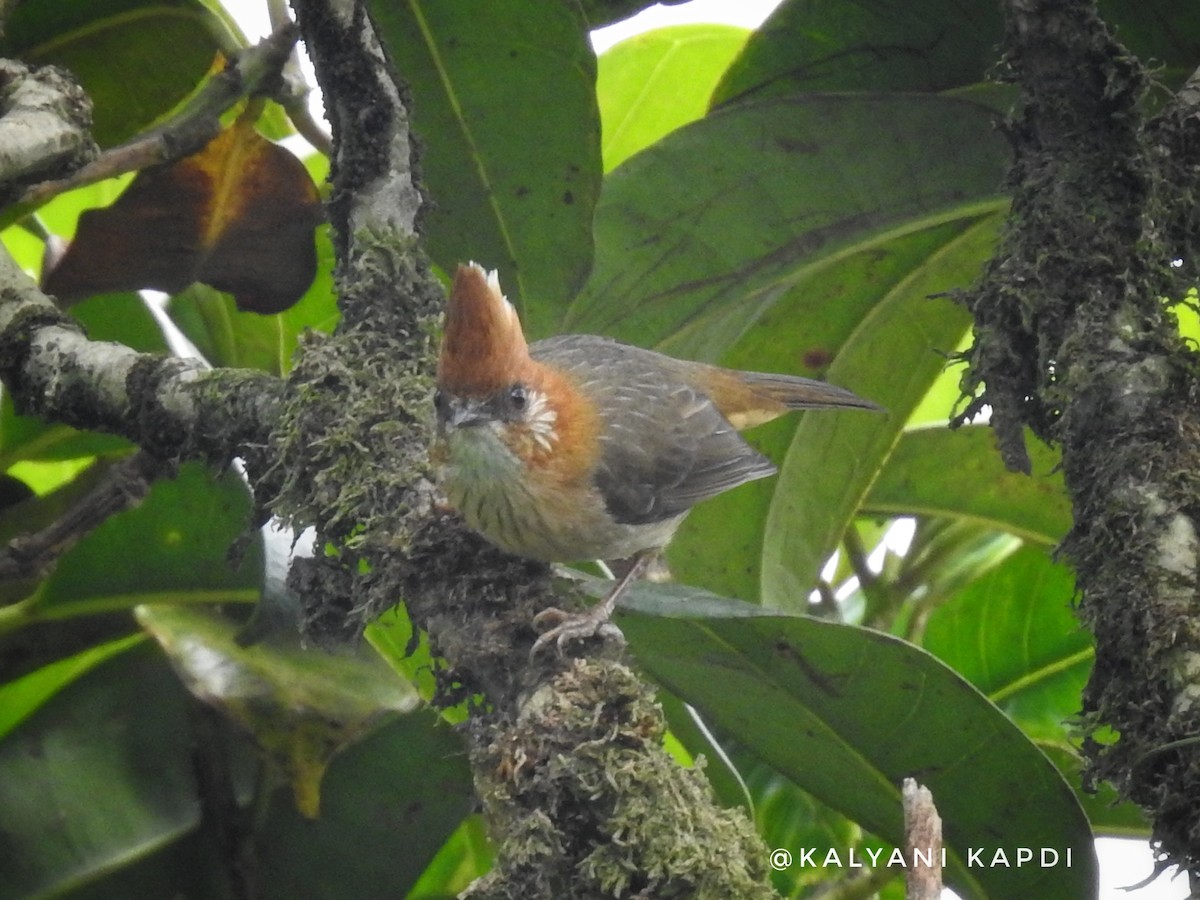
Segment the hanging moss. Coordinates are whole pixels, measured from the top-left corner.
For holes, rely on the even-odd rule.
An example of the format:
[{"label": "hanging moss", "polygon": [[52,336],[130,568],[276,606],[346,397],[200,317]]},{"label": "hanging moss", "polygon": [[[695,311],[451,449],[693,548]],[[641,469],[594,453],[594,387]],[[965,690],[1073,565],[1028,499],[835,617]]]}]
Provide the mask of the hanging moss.
[{"label": "hanging moss", "polygon": [[1171,108],[1147,123],[1144,110],[1148,81],[1139,64],[1114,40],[1090,4],[1077,0],[1011,4],[1004,61],[1023,96],[1007,127],[1014,148],[1012,213],[997,251],[978,286],[962,297],[977,322],[963,386],[969,397],[968,415],[988,404],[1007,465],[1028,470],[1023,428],[1062,447],[1065,480],[1073,501],[1074,525],[1061,550],[1076,569],[1082,619],[1096,635],[1096,662],[1083,702],[1089,777],[1106,779],[1148,811],[1163,858],[1200,875],[1200,748],[1177,741],[1199,733],[1200,603],[1197,599],[1197,515],[1200,511],[1200,383],[1196,352],[1182,341],[1170,306],[1194,281],[1196,256],[1196,160],[1180,160],[1197,142],[1178,135],[1189,119]]}]

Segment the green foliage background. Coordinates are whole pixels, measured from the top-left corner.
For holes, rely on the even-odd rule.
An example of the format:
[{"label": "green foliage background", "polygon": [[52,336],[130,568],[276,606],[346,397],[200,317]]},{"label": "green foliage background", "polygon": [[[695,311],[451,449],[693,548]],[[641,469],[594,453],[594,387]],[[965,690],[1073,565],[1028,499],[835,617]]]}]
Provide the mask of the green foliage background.
[{"label": "green foliage background", "polygon": [[[1072,578],[1050,555],[1071,522],[1053,451],[1035,445],[1032,478],[1004,472],[982,425],[948,430],[958,379],[945,357],[964,341],[970,320],[947,295],[972,283],[1004,219],[1007,145],[997,128],[1008,90],[987,82],[1002,22],[992,1],[837,5],[787,0],[761,29],[679,26],[637,36],[594,59],[583,14],[556,0],[368,3],[389,55],[412,90],[428,189],[437,200],[425,246],[443,271],[468,258],[497,267],[533,338],[566,330],[602,333],[685,357],[828,378],[882,404],[888,414],[802,414],[751,433],[782,472],[698,507],[669,552],[678,587],[639,589],[619,618],[636,659],[661,686],[681,761],[703,754],[720,800],[748,807],[772,847],[863,849],[899,839],[899,779],[914,773],[932,788],[946,823],[953,886],[969,897],[1089,896],[1095,875],[1092,834],[1146,834],[1138,812],[1081,792],[1070,730],[1093,651],[1071,615]],[[228,642],[229,621],[268,591],[260,542],[232,569],[225,553],[248,529],[249,502],[239,478],[187,465],[138,508],[114,517],[63,557],[46,579],[0,586],[0,897],[232,897],[229,859],[246,857],[262,897],[440,897],[459,891],[490,862],[460,745],[446,721],[410,702],[423,687],[402,610],[370,627],[367,644],[342,661],[274,643],[243,650]],[[204,78],[215,53],[243,42],[216,0],[28,0],[13,12],[0,54],[70,66],[95,99],[98,140],[111,145],[157,122]],[[53,521],[131,448],[120,440],[19,417],[6,396],[0,419],[0,536],[6,539]],[[320,232],[318,279],[298,306],[272,318],[237,312],[229,298],[197,285],[171,300],[167,314],[213,364],[285,372],[301,331],[336,325],[328,236]],[[1171,85],[1200,62],[1200,11],[1189,2],[1110,0],[1102,8],[1123,39]],[[288,761],[320,766],[304,749],[312,727],[298,709],[321,721],[337,713],[339,747],[321,787],[321,818],[305,824],[280,776]],[[94,337],[165,351],[159,326],[136,295],[94,297],[74,309]],[[965,851],[977,845],[1073,847],[1073,868],[968,869]],[[80,211],[110,202],[122,185],[102,183],[57,198],[37,213],[45,231],[68,238]],[[867,568],[865,554],[897,518],[914,522],[911,548]],[[775,875],[784,896],[804,896],[845,871],[794,868]],[[39,268],[43,236],[14,225],[1,236],[23,266]],[[839,623],[806,617],[815,585],[841,597]],[[190,675],[181,645],[219,661],[220,679]],[[254,840],[231,847],[231,821]]]}]

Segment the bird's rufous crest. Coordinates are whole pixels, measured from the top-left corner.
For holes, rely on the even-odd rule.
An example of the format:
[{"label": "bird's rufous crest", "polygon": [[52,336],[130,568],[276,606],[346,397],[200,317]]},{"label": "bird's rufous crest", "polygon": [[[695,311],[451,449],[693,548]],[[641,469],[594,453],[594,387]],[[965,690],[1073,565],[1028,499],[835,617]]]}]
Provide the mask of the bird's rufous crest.
[{"label": "bird's rufous crest", "polygon": [[479,264],[472,262],[458,267],[451,290],[438,366],[438,381],[443,388],[459,395],[482,396],[509,386],[520,380],[522,369],[530,363],[528,348],[516,311],[501,292],[497,271],[486,272]]}]

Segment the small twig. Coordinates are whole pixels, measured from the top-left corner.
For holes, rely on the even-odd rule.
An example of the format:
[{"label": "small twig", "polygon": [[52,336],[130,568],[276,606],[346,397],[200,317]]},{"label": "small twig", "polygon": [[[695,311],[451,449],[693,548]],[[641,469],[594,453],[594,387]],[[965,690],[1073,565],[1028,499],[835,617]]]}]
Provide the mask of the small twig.
[{"label": "small twig", "polygon": [[59,558],[88,534],[114,514],[139,504],[146,495],[153,480],[163,473],[164,464],[142,450],[113,466],[102,482],[60,518],[39,532],[14,537],[0,552],[0,581],[45,577]]},{"label": "small twig", "polygon": [[222,114],[246,96],[274,93],[278,89],[280,73],[290,54],[299,34],[297,27],[290,23],[232,59],[222,72],[210,78],[180,112],[165,124],[104,153],[66,178],[39,183],[27,190],[17,206],[22,212],[41,204],[61,193],[125,173],[187,156],[201,149],[220,132]]},{"label": "small twig", "polygon": [[[300,51],[298,43],[293,49],[282,69],[282,86],[276,98],[299,134],[319,152],[328,157],[332,157],[332,142],[330,133],[314,119],[308,100],[311,89],[303,75],[300,63]],[[268,11],[272,29],[277,32],[293,22],[288,13],[286,0],[268,0]]]},{"label": "small twig", "polygon": [[942,892],[942,822],[929,789],[910,778],[905,778],[902,784],[902,801],[905,821],[904,854],[908,865],[906,869],[906,900],[938,900]]},{"label": "small twig", "polygon": [[[192,759],[202,826],[219,847],[219,857],[223,863],[228,887],[236,900],[259,900],[262,896],[260,867],[254,844],[251,814],[238,803],[229,762],[229,752],[225,745],[224,721],[219,712],[195,700],[192,705],[192,721],[196,738]],[[259,787],[265,772],[260,766]]]},{"label": "small twig", "polygon": [[837,601],[835,592],[830,584],[823,580],[819,580],[814,589],[817,594],[818,599],[815,604],[811,604],[808,610],[809,614],[825,620],[839,622],[843,620],[841,609]]},{"label": "small twig", "polygon": [[860,589],[867,601],[863,622],[870,627],[887,628],[899,602],[893,601],[891,593],[871,569],[868,560],[868,555],[856,528],[852,526],[846,530],[843,540],[843,544],[850,567],[859,581]]}]

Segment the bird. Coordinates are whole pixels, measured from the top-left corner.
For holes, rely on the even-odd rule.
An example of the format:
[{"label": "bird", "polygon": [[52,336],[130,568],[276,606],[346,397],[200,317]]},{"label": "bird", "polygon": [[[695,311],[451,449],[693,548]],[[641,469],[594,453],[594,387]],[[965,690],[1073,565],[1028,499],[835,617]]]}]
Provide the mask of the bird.
[{"label": "bird", "polygon": [[497,273],[472,262],[457,267],[450,290],[436,370],[434,464],[445,497],[470,528],[504,551],[549,563],[630,559],[632,564],[599,605],[581,614],[545,609],[532,622],[540,631],[531,654],[554,642],[561,653],[566,642],[596,636],[621,638],[610,620],[618,598],[663,551],[694,504],[778,471],[772,461],[749,445],[739,431],[796,410],[814,408],[881,409],[847,389],[799,376],[740,371],[681,359],[600,336],[567,334],[528,343],[514,307],[502,293]]}]

